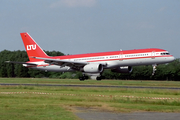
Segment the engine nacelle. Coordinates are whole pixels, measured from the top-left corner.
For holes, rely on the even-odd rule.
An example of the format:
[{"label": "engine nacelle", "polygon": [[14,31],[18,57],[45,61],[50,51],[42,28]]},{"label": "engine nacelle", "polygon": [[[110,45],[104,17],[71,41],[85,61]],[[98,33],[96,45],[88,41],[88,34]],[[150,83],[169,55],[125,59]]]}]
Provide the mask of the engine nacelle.
[{"label": "engine nacelle", "polygon": [[91,63],[93,64],[88,64],[83,67],[83,71],[87,73],[99,73],[103,72],[103,65],[101,64]]},{"label": "engine nacelle", "polygon": [[123,73],[131,73],[133,69],[131,66],[126,66],[122,67],[119,67],[111,70],[112,72]]}]

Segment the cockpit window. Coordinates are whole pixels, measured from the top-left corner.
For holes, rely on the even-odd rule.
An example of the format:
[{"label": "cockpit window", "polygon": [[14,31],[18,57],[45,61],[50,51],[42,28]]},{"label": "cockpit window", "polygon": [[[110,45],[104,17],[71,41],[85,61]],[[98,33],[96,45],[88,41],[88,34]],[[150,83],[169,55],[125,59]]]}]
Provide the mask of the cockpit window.
[{"label": "cockpit window", "polygon": [[170,53],[161,53],[161,55],[170,55]]}]

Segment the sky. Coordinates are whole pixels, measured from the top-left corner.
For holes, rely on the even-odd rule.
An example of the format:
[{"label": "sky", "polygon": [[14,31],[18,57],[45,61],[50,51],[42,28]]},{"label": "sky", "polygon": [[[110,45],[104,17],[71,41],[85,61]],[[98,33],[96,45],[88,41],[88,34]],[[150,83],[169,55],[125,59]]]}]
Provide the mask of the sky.
[{"label": "sky", "polygon": [[13,51],[20,50],[25,50],[20,35],[21,32],[28,32],[41,47],[43,49],[49,51],[59,51],[65,54],[75,54],[88,53],[112,51],[147,48],[159,48],[167,50],[177,58],[180,58],[180,0],[0,0],[0,51],[7,50]]}]

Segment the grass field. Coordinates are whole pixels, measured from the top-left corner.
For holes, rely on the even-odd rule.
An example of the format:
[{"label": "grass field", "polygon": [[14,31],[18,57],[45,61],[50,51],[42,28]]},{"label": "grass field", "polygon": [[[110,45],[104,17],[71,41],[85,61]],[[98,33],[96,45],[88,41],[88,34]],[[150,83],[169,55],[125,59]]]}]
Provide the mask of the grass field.
[{"label": "grass field", "polygon": [[[92,107],[101,110],[105,110],[115,112],[121,112],[144,111],[148,111],[171,112],[180,112],[180,90],[160,89],[152,89],[118,88],[97,88],[75,87],[56,87],[28,86],[24,86],[21,85],[17,86],[0,86],[0,119],[14,119],[12,120],[21,119],[32,120],[40,119],[45,120],[52,119],[75,120],[79,119],[73,114],[74,110],[74,107],[85,107],[87,108]],[[145,86],[168,87],[176,87],[180,88],[180,82],[166,81],[136,81],[104,80],[100,81],[90,80],[86,81],[72,80],[50,79],[18,78],[0,78],[0,83],[22,83],[45,84],[81,84],[88,85],[86,84],[107,85],[130,86]],[[160,98],[169,98],[167,99],[158,99]]]},{"label": "grass field", "polygon": [[43,84],[84,84],[88,85],[86,84],[105,85],[110,85],[127,86],[149,86],[166,87],[180,87],[180,82],[172,81],[151,81],[131,80],[104,80],[100,81],[92,80],[80,81],[76,79],[50,79],[46,78],[42,79],[34,78],[11,78],[0,78],[0,83],[26,83]]}]

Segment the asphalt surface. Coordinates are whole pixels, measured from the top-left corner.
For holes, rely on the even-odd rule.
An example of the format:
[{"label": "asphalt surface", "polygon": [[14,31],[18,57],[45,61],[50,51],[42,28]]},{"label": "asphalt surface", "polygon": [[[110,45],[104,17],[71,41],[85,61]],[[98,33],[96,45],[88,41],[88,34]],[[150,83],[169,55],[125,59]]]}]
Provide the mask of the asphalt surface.
[{"label": "asphalt surface", "polygon": [[88,112],[86,113],[76,113],[76,115],[80,118],[84,120],[179,120],[180,118],[180,114],[178,113],[165,113],[149,112],[144,112],[128,113],[118,113],[102,112]]},{"label": "asphalt surface", "polygon": [[78,107],[78,112],[75,112],[75,116],[76,114],[80,119],[85,120],[180,120],[180,113],[169,113],[153,112],[141,112],[125,113],[119,113],[115,112],[117,113],[112,112],[100,111],[93,109],[82,108]]},{"label": "asphalt surface", "polygon": [[52,86],[56,87],[54,86],[59,87],[103,87],[107,88],[105,87],[112,88],[136,88],[140,89],[140,88],[144,89],[142,88],[157,89],[169,89],[180,90],[180,88],[172,87],[155,87],[141,86],[120,86],[106,85],[75,85],[61,84],[25,84],[11,83],[0,83],[0,85],[5,86],[15,86],[19,85],[28,86]]}]

